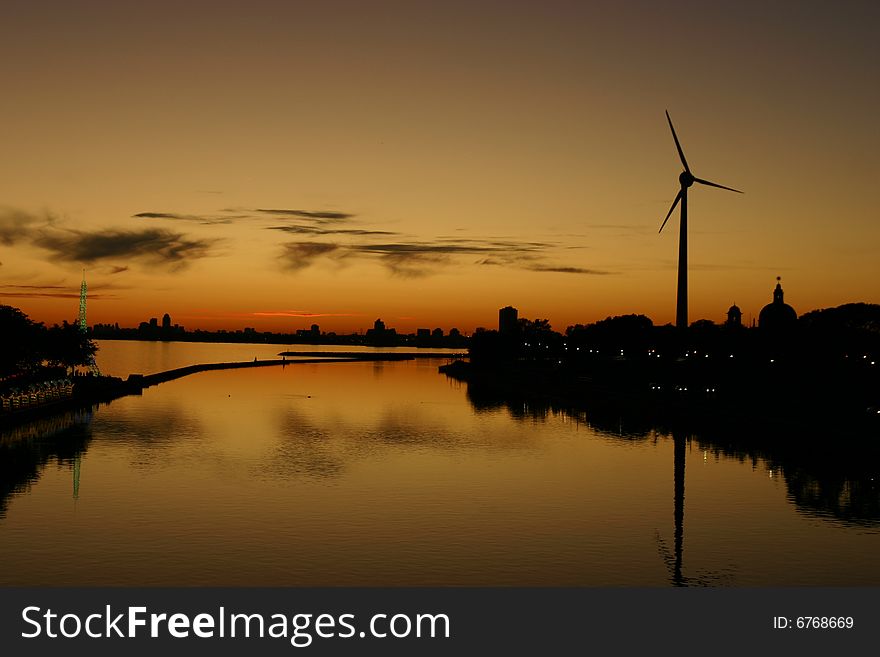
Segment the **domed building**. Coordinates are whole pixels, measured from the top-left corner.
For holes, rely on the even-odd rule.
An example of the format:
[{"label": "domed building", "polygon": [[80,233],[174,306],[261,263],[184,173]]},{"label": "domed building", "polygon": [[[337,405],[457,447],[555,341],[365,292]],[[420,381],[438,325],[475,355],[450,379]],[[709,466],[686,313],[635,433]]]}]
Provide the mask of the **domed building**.
[{"label": "domed building", "polygon": [[727,321],[724,323],[728,326],[734,326],[738,327],[742,325],[742,313],[739,307],[734,303],[727,312]]},{"label": "domed building", "polygon": [[761,310],[759,316],[759,328],[763,330],[774,331],[785,331],[793,329],[797,321],[797,313],[792,307],[784,302],[784,294],[781,285],[781,278],[777,276],[777,284],[773,294],[773,301]]}]

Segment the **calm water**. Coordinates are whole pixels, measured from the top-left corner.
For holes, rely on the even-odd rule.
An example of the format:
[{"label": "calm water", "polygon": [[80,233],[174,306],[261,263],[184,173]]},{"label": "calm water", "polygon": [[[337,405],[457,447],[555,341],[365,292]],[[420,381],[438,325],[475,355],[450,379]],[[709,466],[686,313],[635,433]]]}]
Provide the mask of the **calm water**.
[{"label": "calm water", "polygon": [[[526,402],[485,398],[437,373],[438,362],[331,363],[202,373],[146,390],[143,396],[122,398],[87,415],[60,418],[4,436],[0,445],[0,580],[1,584],[244,585],[672,585],[880,585],[880,496],[874,480],[876,464],[845,448],[816,459],[796,447],[777,450],[739,447],[735,440],[630,428],[625,417],[586,423],[586,415],[547,412]],[[196,362],[272,357],[280,346],[103,342],[98,364],[108,373],[149,372]]]}]

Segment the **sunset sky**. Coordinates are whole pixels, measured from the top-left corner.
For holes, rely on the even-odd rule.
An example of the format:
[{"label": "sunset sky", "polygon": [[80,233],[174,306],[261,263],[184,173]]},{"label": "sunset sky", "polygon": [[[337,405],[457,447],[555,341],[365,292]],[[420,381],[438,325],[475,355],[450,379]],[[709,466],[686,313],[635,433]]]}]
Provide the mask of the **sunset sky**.
[{"label": "sunset sky", "polygon": [[782,276],[787,301],[799,312],[857,301],[880,303],[880,2],[858,2],[500,2],[109,2],[3,2],[0,6],[0,300],[47,324],[75,318],[82,269],[90,285],[89,322],[117,322],[126,327],[166,312],[185,327],[292,331],[318,322],[323,330],[357,331],[378,317],[404,333],[420,327],[495,327],[500,306],[515,305],[522,316],[548,318],[556,330],[617,314],[644,313],[660,324],[674,321],[678,212],[659,236],[657,231],[678,190],[679,159],[663,112],[668,108],[694,175],[745,191],[744,195],[697,186],[690,191],[690,319],[721,320],[735,301],[748,321],[770,300],[776,276]]}]

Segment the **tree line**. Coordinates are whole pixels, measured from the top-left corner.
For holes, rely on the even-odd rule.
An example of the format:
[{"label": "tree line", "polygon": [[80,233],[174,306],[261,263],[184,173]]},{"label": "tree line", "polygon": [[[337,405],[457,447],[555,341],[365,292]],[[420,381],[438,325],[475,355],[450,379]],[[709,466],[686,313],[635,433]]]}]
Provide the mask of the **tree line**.
[{"label": "tree line", "polygon": [[60,325],[56,324],[48,328],[42,323],[33,321],[21,310],[12,306],[0,305],[0,377],[5,378],[15,375],[36,373],[40,369],[49,368],[54,369],[63,368],[68,372],[79,366],[86,366],[97,351],[97,346],[77,324],[65,321]]}]

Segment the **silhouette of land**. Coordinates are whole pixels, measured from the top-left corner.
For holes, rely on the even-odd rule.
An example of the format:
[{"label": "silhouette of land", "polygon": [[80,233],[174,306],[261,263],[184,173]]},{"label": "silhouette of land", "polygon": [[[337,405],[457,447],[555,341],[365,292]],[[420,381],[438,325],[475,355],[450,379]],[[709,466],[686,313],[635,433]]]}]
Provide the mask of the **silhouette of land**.
[{"label": "silhouette of land", "polygon": [[[308,342],[327,339],[334,343],[392,347],[420,337],[421,347],[469,344],[468,357],[441,367],[446,374],[480,387],[495,388],[503,395],[545,396],[563,403],[586,398],[596,407],[627,408],[721,423],[745,421],[823,429],[847,427],[855,431],[880,425],[880,305],[852,304],[808,313],[801,317],[785,302],[779,281],[771,302],[761,311],[759,326],[743,326],[741,310],[733,305],[723,325],[701,319],[685,329],[656,325],[645,315],[614,316],[592,324],[570,326],[562,333],[554,331],[547,320],[521,319],[514,307],[499,310],[499,330],[479,330],[468,338],[456,331],[445,336],[440,329],[402,337],[378,320],[365,335],[341,336],[321,333],[316,324],[309,332]],[[28,319],[21,311],[3,305],[0,316],[6,338],[0,364],[1,421],[52,406],[96,403],[138,393],[145,387],[205,370],[291,364],[286,358],[319,362],[360,359],[383,360],[423,357],[449,357],[448,353],[419,350],[406,353],[283,351],[280,359],[236,363],[205,363],[162,373],[133,374],[126,380],[82,372],[93,361],[97,347],[86,332],[71,324],[46,328]],[[153,336],[162,339],[188,334],[173,326],[167,314]],[[292,335],[244,333],[234,333],[243,342],[263,335],[266,341],[286,341]],[[230,333],[215,332],[210,337],[229,342]]]},{"label": "silhouette of land", "polygon": [[[290,365],[296,363],[333,362],[363,360],[396,360],[431,357],[448,357],[448,354],[419,350],[411,352],[282,352],[279,359],[197,364],[164,372],[132,373],[125,379],[100,375],[95,358],[98,348],[85,326],[86,282],[83,278],[79,321],[49,328],[28,318],[20,309],[0,305],[0,326],[4,339],[0,345],[0,425],[13,425],[47,413],[79,408],[142,392],[144,388],[200,372],[211,370]],[[413,346],[423,348],[466,344],[466,339],[456,330],[445,336],[442,330],[424,331],[414,336],[399,336],[394,329],[387,329],[380,319],[364,336],[341,336],[322,334],[317,325],[313,325],[306,341],[315,344],[326,339],[329,344],[352,344],[374,346],[397,346],[415,341]],[[211,341],[274,342],[291,343],[290,335],[265,334],[246,331],[231,334],[227,332],[210,333]],[[142,325],[152,339],[175,339],[189,336],[181,327],[172,324],[166,313],[160,329],[157,319]],[[114,327],[113,331],[138,340],[140,332],[130,335]],[[198,332],[193,338],[205,337],[204,332]],[[239,340],[229,340],[230,335],[236,336]]]},{"label": "silhouette of land", "polygon": [[641,409],[664,416],[697,418],[721,424],[744,420],[820,429],[850,427],[855,431],[880,426],[880,305],[854,304],[808,313],[799,319],[784,302],[779,284],[772,302],[762,312],[762,326],[751,328],[741,325],[736,316],[721,326],[704,319],[683,330],[668,325],[656,327],[648,317],[637,315],[613,317],[593,324],[570,326],[564,334],[553,331],[546,320],[520,320],[510,329],[478,332],[472,337],[469,362],[459,361],[441,368],[446,374],[507,396],[544,397],[566,404],[581,399],[612,408]]},{"label": "silhouette of land", "polygon": [[94,339],[157,341],[245,343],[332,345],[369,346],[402,346],[422,348],[465,348],[469,341],[456,327],[445,333],[442,328],[418,329],[416,333],[402,334],[386,326],[382,319],[377,319],[371,328],[362,333],[340,334],[333,332],[322,332],[316,323],[308,329],[302,329],[287,333],[260,331],[247,327],[242,330],[188,330],[177,324],[172,324],[170,316],[166,312],[161,323],[155,317],[146,322],[141,322],[137,328],[125,328],[115,324],[96,324],[90,329],[89,336]]}]

